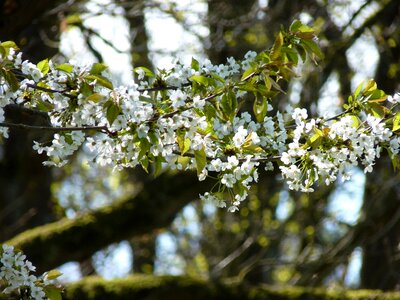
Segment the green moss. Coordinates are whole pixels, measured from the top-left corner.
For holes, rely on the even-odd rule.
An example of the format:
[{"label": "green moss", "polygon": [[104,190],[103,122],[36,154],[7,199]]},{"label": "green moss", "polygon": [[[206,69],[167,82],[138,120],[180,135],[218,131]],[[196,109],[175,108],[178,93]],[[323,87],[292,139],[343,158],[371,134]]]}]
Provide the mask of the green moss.
[{"label": "green moss", "polygon": [[185,277],[163,276],[137,275],[126,278],[107,281],[98,277],[89,277],[68,286],[65,291],[63,299],[100,300],[138,299],[144,299],[148,300],[155,299],[168,299],[181,300],[188,299],[192,300],[209,299],[214,299],[215,292],[214,289],[201,280]]},{"label": "green moss", "polygon": [[293,287],[259,287],[253,288],[248,292],[248,299],[256,300],[257,299],[290,300],[390,300],[400,300],[400,293],[396,292],[385,292],[374,290],[328,290],[321,288]]},{"label": "green moss", "polygon": [[66,287],[63,299],[96,300],[118,300],[122,299],[149,300],[167,300],[171,299],[178,300],[257,300],[400,300],[400,293],[396,292],[389,293],[385,293],[381,291],[367,290],[355,290],[351,291],[347,290],[334,291],[321,288],[291,287],[280,287],[262,286],[250,288],[246,288],[237,283],[221,284],[188,277],[178,276],[165,276],[138,275],[125,278],[108,281],[97,277],[89,277]]}]

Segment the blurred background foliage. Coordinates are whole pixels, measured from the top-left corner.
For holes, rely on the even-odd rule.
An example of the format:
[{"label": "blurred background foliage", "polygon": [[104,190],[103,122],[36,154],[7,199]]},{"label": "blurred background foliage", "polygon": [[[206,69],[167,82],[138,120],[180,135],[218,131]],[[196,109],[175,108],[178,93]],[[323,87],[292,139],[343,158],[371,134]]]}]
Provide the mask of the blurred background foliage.
[{"label": "blurred background foliage", "polygon": [[[42,167],[43,157],[31,152],[32,140],[46,140],[42,133],[11,130],[11,137],[0,146],[0,238],[3,242],[28,229],[65,218],[76,218],[104,206],[113,206],[119,198],[130,198],[134,204],[136,196],[151,194],[147,201],[141,201],[136,209],[150,211],[156,218],[164,210],[154,203],[161,203],[171,211],[169,226],[155,226],[144,234],[130,236],[128,227],[124,239],[115,244],[105,238],[99,251],[86,250],[72,265],[67,254],[62,260],[66,281],[97,273],[107,277],[124,276],[129,273],[182,274],[216,280],[226,279],[252,284],[330,286],[394,290],[400,288],[400,188],[398,175],[393,172],[389,160],[384,157],[377,164],[373,174],[366,176],[358,169],[351,170],[354,176],[351,182],[319,187],[313,194],[301,194],[289,190],[277,173],[260,171],[260,180],[238,212],[233,214],[198,201],[198,185],[179,184],[180,173],[167,171],[159,179],[166,183],[174,182],[179,194],[189,190],[192,196],[176,202],[176,196],[164,197],[162,193],[152,195],[151,191],[157,188],[147,174],[135,169],[117,173],[105,168],[88,169],[84,161],[90,158],[83,148],[63,170]],[[20,45],[27,58],[36,62],[49,56],[60,62],[72,59],[81,63],[100,61],[108,64],[116,82],[125,83],[133,79],[132,69],[138,65],[153,69],[167,67],[177,58],[187,62],[192,55],[200,59],[210,59],[214,64],[224,63],[228,57],[242,58],[248,50],[260,51],[271,46],[281,26],[286,27],[296,18],[316,28],[325,59],[317,65],[310,61],[298,68],[299,77],[292,80],[287,87],[287,92],[272,104],[279,109],[285,109],[288,105],[306,107],[313,116],[320,114],[335,115],[351,91],[363,80],[372,77],[386,93],[393,93],[399,89],[400,31],[400,2],[396,0],[229,0],[147,1],[110,0],[28,1],[0,0],[0,40],[14,40]],[[9,121],[44,124],[47,120],[11,106],[5,113]],[[82,251],[91,240],[85,240],[76,251]],[[40,258],[34,264],[41,266]]]}]

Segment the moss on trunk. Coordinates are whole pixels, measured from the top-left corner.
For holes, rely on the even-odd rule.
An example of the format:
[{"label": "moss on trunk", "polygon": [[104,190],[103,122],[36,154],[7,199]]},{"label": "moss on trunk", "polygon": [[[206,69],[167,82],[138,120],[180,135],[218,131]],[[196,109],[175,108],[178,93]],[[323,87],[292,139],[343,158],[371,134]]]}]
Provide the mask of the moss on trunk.
[{"label": "moss on trunk", "polygon": [[246,287],[239,284],[220,284],[203,280],[186,277],[138,275],[122,279],[107,281],[98,277],[88,277],[78,282],[69,285],[65,288],[63,299],[96,300],[144,299],[149,300],[167,299],[182,300],[186,299],[195,300],[218,300],[222,299],[239,300],[334,300],[391,300],[400,299],[400,292],[385,293],[381,291],[371,290],[328,290],[321,288],[291,287],[274,287],[268,286]]}]

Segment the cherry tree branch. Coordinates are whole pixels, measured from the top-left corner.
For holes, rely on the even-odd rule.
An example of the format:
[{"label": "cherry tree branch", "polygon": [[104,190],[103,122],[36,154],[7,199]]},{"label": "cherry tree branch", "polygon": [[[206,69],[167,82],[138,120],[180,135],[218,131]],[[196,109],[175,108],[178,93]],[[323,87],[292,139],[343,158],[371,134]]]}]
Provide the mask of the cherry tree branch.
[{"label": "cherry tree branch", "polygon": [[30,125],[18,123],[16,123],[0,122],[0,127],[14,128],[32,130],[42,130],[58,132],[67,131],[84,131],[89,130],[104,131],[109,132],[109,130],[107,126],[92,126],[70,127],[60,127],[42,126]]}]

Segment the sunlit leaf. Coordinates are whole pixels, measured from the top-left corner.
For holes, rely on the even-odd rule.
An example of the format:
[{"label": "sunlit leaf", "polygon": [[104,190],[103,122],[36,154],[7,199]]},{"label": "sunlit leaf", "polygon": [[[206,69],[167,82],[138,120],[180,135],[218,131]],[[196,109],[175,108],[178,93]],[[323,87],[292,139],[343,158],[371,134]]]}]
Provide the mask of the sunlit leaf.
[{"label": "sunlit leaf", "polygon": [[50,68],[48,59],[47,59],[40,61],[37,65],[38,69],[42,72],[43,75],[45,75],[49,72]]},{"label": "sunlit leaf", "polygon": [[60,71],[62,71],[66,73],[72,73],[74,67],[72,66],[74,65],[68,64],[61,64],[57,66],[54,68]]},{"label": "sunlit leaf", "polygon": [[99,75],[105,70],[108,68],[105,64],[101,63],[94,63],[92,66],[90,71],[89,72],[90,74],[95,75]]},{"label": "sunlit leaf", "polygon": [[61,294],[61,290],[59,288],[52,286],[45,286],[44,289],[44,291],[46,295],[49,300],[62,300]]},{"label": "sunlit leaf", "polygon": [[194,155],[196,160],[196,165],[197,173],[198,175],[202,172],[206,165],[207,160],[205,151],[204,146],[202,149],[194,151]]},{"label": "sunlit leaf", "polygon": [[398,131],[396,130],[400,129],[400,109],[399,112],[398,110],[393,118],[393,124],[392,131]]}]

